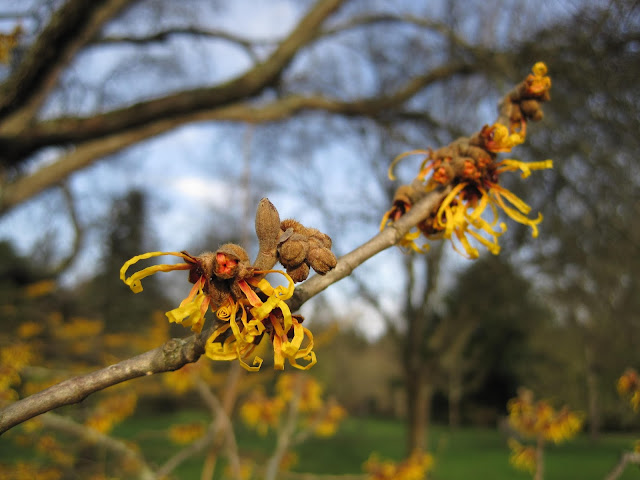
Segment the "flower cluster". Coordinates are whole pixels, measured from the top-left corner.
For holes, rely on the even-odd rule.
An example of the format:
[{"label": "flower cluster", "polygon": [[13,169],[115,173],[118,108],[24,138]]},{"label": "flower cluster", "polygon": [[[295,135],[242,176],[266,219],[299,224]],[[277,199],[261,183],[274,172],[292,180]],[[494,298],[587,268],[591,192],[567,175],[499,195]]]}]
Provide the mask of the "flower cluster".
[{"label": "flower cluster", "polygon": [[322,398],[323,390],[320,384],[312,377],[303,377],[287,374],[279,375],[275,388],[275,394],[272,398],[265,394],[264,390],[254,389],[251,394],[241,407],[240,414],[245,424],[257,430],[261,435],[265,435],[269,429],[278,429],[284,412],[292,400],[297,397],[298,411],[301,416],[299,423],[302,429],[321,437],[328,437],[334,435],[340,423],[346,416],[346,410],[334,400],[326,400]]},{"label": "flower cluster", "polygon": [[269,429],[276,429],[278,425],[283,411],[286,405],[284,399],[278,396],[272,397],[268,397],[262,389],[257,388],[253,390],[251,394],[243,404],[240,409],[240,415],[244,423],[248,426],[254,429],[262,436],[266,435]]},{"label": "flower cluster", "polygon": [[[523,200],[499,184],[500,176],[505,172],[521,170],[523,178],[529,177],[532,170],[552,168],[552,160],[527,163],[512,159],[498,159],[497,154],[507,152],[525,141],[527,120],[536,121],[542,119],[541,102],[548,101],[551,83],[544,63],[540,62],[533,67],[533,72],[501,101],[499,120],[491,126],[486,125],[478,132],[470,137],[459,138],[447,146],[434,150],[415,150],[404,153],[395,158],[389,170],[390,179],[394,180],[393,169],[398,161],[415,154],[425,155],[416,179],[410,184],[400,186],[396,192],[391,209],[386,212],[381,223],[381,229],[403,216],[419,200],[427,193],[442,187],[448,192],[436,208],[417,225],[417,230],[409,233],[401,240],[400,245],[422,253],[428,245],[420,246],[414,241],[422,234],[429,239],[445,238],[451,240],[456,251],[469,258],[478,258],[479,252],[470,242],[469,236],[495,254],[501,250],[497,240],[506,230],[506,225],[498,222],[498,208],[513,220],[531,227],[533,238],[538,235],[538,225],[542,220],[542,214],[530,219],[531,208]],[[483,218],[488,209],[492,210],[492,219]]]},{"label": "flower cluster", "polygon": [[619,395],[628,400],[635,411],[640,410],[640,379],[636,370],[629,368],[624,373],[619,379],[617,383],[617,388]]},{"label": "flower cluster", "polygon": [[434,459],[432,455],[427,453],[416,452],[401,462],[397,463],[390,460],[382,460],[374,452],[364,464],[363,468],[368,475],[368,480],[422,480],[433,467],[434,463]]},{"label": "flower cluster", "polygon": [[[274,368],[283,370],[285,359],[295,368],[308,369],[316,363],[312,333],[301,325],[303,317],[292,314],[286,302],[293,294],[294,282],[306,279],[311,268],[323,275],[336,266],[337,260],[331,249],[331,238],[317,230],[304,227],[294,220],[280,220],[277,210],[266,198],[260,202],[256,218],[256,230],[260,246],[256,260],[251,265],[247,252],[237,244],[224,244],[214,252],[207,252],[194,256],[186,252],[152,252],[134,257],[123,265],[119,277],[136,293],[142,291],[141,279],[155,273],[179,270],[189,270],[188,280],[194,285],[190,292],[177,308],[165,313],[171,323],[179,323],[197,333],[202,331],[208,309],[213,311],[217,319],[215,329],[206,342],[206,355],[213,360],[239,360],[242,366],[249,371],[259,370],[263,360],[255,355],[251,365],[246,361],[266,334],[273,344]],[[169,265],[153,265],[126,277],[126,272],[130,266],[141,260],[164,255],[181,257],[185,263]],[[278,273],[284,277],[286,284],[273,287],[265,277],[269,273]],[[271,269],[278,260],[290,273]],[[297,363],[301,358],[305,361],[304,365]]]},{"label": "flower cluster", "polygon": [[540,437],[558,444],[575,436],[582,429],[583,418],[580,414],[570,411],[566,406],[559,410],[555,409],[545,400],[534,401],[533,393],[527,389],[520,389],[517,397],[510,400],[507,405],[510,425],[524,437],[536,438]]},{"label": "flower cluster", "polygon": [[116,425],[133,414],[137,404],[137,395],[133,392],[118,394],[113,394],[100,401],[89,417],[85,420],[85,425],[102,433],[109,433],[113,428]]},{"label": "flower cluster", "polygon": [[20,372],[23,368],[34,363],[38,356],[30,344],[19,342],[13,343],[15,344],[0,348],[0,407],[7,403],[17,400],[19,395],[16,389],[22,382],[22,378]]},{"label": "flower cluster", "polygon": [[533,393],[529,390],[523,388],[518,391],[518,396],[510,400],[507,405],[509,416],[509,423],[521,437],[535,440],[536,445],[524,445],[512,438],[509,439],[508,444],[511,451],[510,462],[515,468],[533,473],[542,468],[542,453],[545,442],[550,441],[558,443],[568,440],[576,435],[581,430],[583,422],[583,416],[564,407],[559,410],[555,409],[545,400],[534,401]]},{"label": "flower cluster", "polygon": [[528,472],[532,474],[536,472],[537,458],[536,449],[534,446],[521,444],[520,442],[513,438],[508,438],[508,445],[511,451],[509,461],[516,469]]},{"label": "flower cluster", "polygon": [[192,443],[203,436],[205,433],[205,426],[201,423],[195,423],[172,425],[167,432],[169,438],[172,443],[180,445],[187,445]]}]

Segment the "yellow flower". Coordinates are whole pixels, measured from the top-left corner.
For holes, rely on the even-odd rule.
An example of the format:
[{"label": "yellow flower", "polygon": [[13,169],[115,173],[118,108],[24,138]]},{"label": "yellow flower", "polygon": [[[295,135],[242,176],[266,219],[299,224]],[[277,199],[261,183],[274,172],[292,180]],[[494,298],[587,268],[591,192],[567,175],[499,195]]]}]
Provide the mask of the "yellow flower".
[{"label": "yellow flower", "polygon": [[434,463],[433,456],[428,453],[415,452],[406,459],[398,463],[388,460],[380,460],[377,454],[373,453],[362,467],[368,475],[368,480],[422,480],[433,467]]},{"label": "yellow flower", "polygon": [[286,403],[281,397],[268,398],[262,389],[255,389],[249,398],[245,401],[240,409],[240,416],[246,425],[256,429],[260,435],[264,435],[268,432],[269,428],[276,428],[279,423],[281,414],[284,410]]},{"label": "yellow flower", "polygon": [[7,34],[3,33],[0,33],[0,63],[9,64],[10,59],[12,50],[17,46],[20,38],[23,32],[22,25],[16,25],[11,33]]},{"label": "yellow flower", "polygon": [[511,451],[511,453],[509,461],[516,469],[525,471],[533,474],[536,470],[537,461],[535,448],[531,446],[525,446],[519,443],[519,442],[511,437],[508,441],[508,445]]},{"label": "yellow flower", "polygon": [[550,77],[546,76],[547,72],[547,65],[543,62],[537,62],[532,69],[533,73],[529,75],[525,81],[526,90],[529,95],[539,97],[547,93],[551,87],[551,81]]},{"label": "yellow flower", "polygon": [[17,330],[17,335],[21,338],[25,339],[29,339],[38,335],[43,331],[44,327],[39,323],[32,321],[28,321],[20,324]]},{"label": "yellow flower", "polygon": [[[506,172],[520,170],[524,179],[534,170],[552,168],[552,160],[526,163],[511,159],[498,160],[498,153],[508,152],[525,141],[527,119],[539,120],[542,116],[539,103],[549,99],[548,91],[551,85],[545,64],[539,61],[532,69],[533,73],[508,96],[509,114],[502,113],[501,121],[508,120],[508,125],[498,122],[490,126],[486,125],[478,132],[470,137],[462,137],[437,150],[414,150],[400,154],[393,160],[389,169],[389,178],[394,180],[393,169],[399,161],[411,155],[420,154],[425,156],[417,176],[411,184],[400,186],[396,192],[391,209],[383,215],[380,230],[396,221],[411,209],[413,204],[429,192],[442,187],[448,192],[444,200],[417,225],[417,229],[406,234],[398,243],[401,247],[423,253],[429,246],[416,243],[421,233],[428,239],[447,239],[451,241],[456,251],[469,258],[477,258],[480,252],[471,243],[478,243],[497,255],[500,250],[498,239],[506,230],[506,225],[498,222],[498,211],[502,210],[510,218],[531,228],[533,237],[538,236],[538,226],[542,219],[541,213],[533,218],[529,217],[532,208],[510,191],[499,185],[500,176]],[[493,216],[489,219],[483,218],[488,206]]]},{"label": "yellow flower", "polygon": [[[166,313],[170,322],[182,324],[197,333],[202,331],[206,312],[210,306],[216,315],[219,325],[207,340],[204,353],[211,359],[228,361],[237,359],[246,370],[258,371],[264,360],[256,356],[250,365],[245,361],[253,352],[265,333],[269,335],[273,346],[275,369],[283,370],[285,359],[295,368],[306,370],[316,363],[316,357],[313,351],[313,337],[310,331],[300,324],[299,317],[292,315],[285,301],[293,295],[294,287],[292,278],[281,270],[254,271],[252,267],[246,269],[246,276],[241,278],[230,277],[229,273],[238,265],[239,260],[225,256],[230,250],[214,254],[204,254],[200,257],[194,257],[185,252],[152,252],[134,257],[124,264],[119,277],[136,293],[142,291],[141,280],[154,273],[178,270],[190,270],[189,279],[193,284],[191,291],[178,307]],[[129,267],[140,260],[163,255],[183,257],[185,264],[150,266],[126,278],[126,272]],[[268,273],[277,273],[284,276],[288,285],[273,287],[263,276]],[[224,261],[220,276],[214,279],[207,269],[208,262]],[[298,364],[299,359],[306,360],[306,365]]]},{"label": "yellow flower", "polygon": [[30,284],[25,287],[25,295],[29,298],[35,298],[46,295],[52,292],[56,287],[56,282],[53,280],[44,280]]},{"label": "yellow flower", "polygon": [[335,434],[338,428],[339,423],[347,416],[347,412],[343,407],[333,402],[326,410],[319,421],[315,425],[315,434],[321,437],[329,437]]},{"label": "yellow flower", "polygon": [[547,402],[542,399],[534,403],[532,391],[521,389],[517,398],[511,399],[507,405],[510,423],[522,436],[536,438],[540,437],[558,443],[572,438],[581,430],[583,423],[583,415],[570,411],[566,406],[558,411]]},{"label": "yellow flower", "polygon": [[514,133],[510,132],[508,127],[499,123],[497,123],[490,127],[485,125],[481,131],[480,136],[484,142],[483,146],[487,151],[495,153],[502,152],[509,152],[516,146],[522,144],[525,140],[524,136],[520,133],[516,132]]},{"label": "yellow flower", "polygon": [[114,426],[133,414],[137,403],[137,395],[131,391],[127,393],[114,395],[107,397],[100,401],[92,413],[85,422],[87,426],[103,433],[107,433],[111,431]]},{"label": "yellow flower", "polygon": [[205,427],[200,423],[189,423],[191,424],[172,425],[168,431],[168,438],[174,443],[180,445],[185,445],[190,444],[204,435],[205,431]]},{"label": "yellow flower", "polygon": [[640,379],[636,370],[629,367],[619,379],[617,383],[617,389],[619,394],[623,397],[627,397],[634,411],[638,411],[640,408]]},{"label": "yellow flower", "polygon": [[300,381],[300,404],[299,408],[301,412],[314,412],[322,409],[324,404],[322,397],[323,389],[319,382],[312,377],[308,377],[300,378],[296,375],[292,374],[284,374],[279,376],[276,385],[276,389],[278,396],[286,402],[290,401],[293,397],[296,386],[296,382]]}]

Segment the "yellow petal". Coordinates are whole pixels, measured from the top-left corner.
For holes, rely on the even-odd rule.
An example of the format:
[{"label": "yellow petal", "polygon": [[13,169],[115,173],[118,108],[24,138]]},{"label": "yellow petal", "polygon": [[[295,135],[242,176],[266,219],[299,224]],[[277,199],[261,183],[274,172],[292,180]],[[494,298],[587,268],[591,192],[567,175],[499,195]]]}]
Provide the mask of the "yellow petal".
[{"label": "yellow petal", "polygon": [[390,180],[397,180],[393,172],[394,167],[396,166],[399,161],[411,155],[418,154],[424,154],[428,156],[429,152],[425,150],[414,150],[405,152],[395,157],[389,167],[388,172],[388,176]]},{"label": "yellow petal", "polygon": [[546,75],[548,71],[547,67],[545,63],[540,61],[535,64],[532,68],[532,72],[537,76],[544,76]]},{"label": "yellow petal", "polygon": [[120,271],[120,279],[131,288],[134,293],[140,293],[143,289],[141,284],[141,280],[160,271],[167,272],[177,270],[186,270],[192,268],[189,264],[157,265],[152,266],[135,273],[127,279],[125,274],[128,268],[140,260],[147,259],[152,257],[168,255],[176,256],[184,258],[191,258],[180,252],[151,252],[136,256],[125,262]]},{"label": "yellow petal", "polygon": [[535,162],[524,162],[512,159],[505,159],[498,163],[498,171],[501,172],[519,170],[523,171],[522,172],[521,178],[526,178],[530,175],[532,170],[536,170],[549,169],[553,168],[553,161],[549,159],[547,160]]}]

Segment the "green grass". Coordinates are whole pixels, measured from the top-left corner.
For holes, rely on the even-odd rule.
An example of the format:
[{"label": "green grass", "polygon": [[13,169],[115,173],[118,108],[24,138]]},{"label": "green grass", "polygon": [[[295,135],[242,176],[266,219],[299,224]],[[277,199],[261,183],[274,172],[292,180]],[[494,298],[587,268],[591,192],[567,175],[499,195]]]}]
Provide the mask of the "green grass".
[{"label": "green grass", "polygon": [[[293,470],[321,474],[362,473],[361,466],[373,450],[384,457],[398,460],[403,457],[405,433],[404,426],[401,422],[391,420],[350,418],[346,420],[336,436],[327,439],[311,438],[295,450],[300,461]],[[506,480],[531,479],[528,474],[516,471],[508,464],[509,453],[504,435],[491,429],[467,428],[451,431],[447,427],[437,426],[431,429],[431,448],[436,458],[436,466],[431,478],[435,480]],[[560,446],[550,445],[545,449],[545,480],[603,480],[618,460],[620,453],[632,447],[634,435],[607,434],[594,444],[585,435]],[[186,423],[199,420],[207,421],[207,414],[195,411],[182,411],[163,415],[138,415],[118,426],[114,432],[116,437],[138,441],[145,456],[152,464],[163,464],[177,449],[166,441],[163,432],[173,423]],[[264,462],[273,448],[276,436],[270,434],[262,437],[238,425],[236,431],[237,440],[242,453],[259,462]],[[203,460],[202,453],[185,462],[175,473],[175,477],[181,479],[199,478]],[[24,454],[24,450],[12,445],[6,435],[0,438],[0,462],[10,461]],[[628,466],[620,480],[640,479],[638,466]]]}]

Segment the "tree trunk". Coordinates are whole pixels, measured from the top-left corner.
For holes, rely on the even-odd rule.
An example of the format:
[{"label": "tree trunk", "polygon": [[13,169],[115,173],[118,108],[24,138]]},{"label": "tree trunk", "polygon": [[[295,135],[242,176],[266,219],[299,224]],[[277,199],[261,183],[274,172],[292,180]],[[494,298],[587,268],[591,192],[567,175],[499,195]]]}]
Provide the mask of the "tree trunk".
[{"label": "tree trunk", "polygon": [[585,347],[586,373],[586,381],[588,404],[588,412],[590,436],[592,440],[597,440],[599,436],[601,421],[599,396],[598,385],[598,374],[592,347],[588,344],[588,338]]},{"label": "tree trunk", "polygon": [[449,418],[449,426],[454,429],[459,427],[461,422],[461,414],[460,409],[463,390],[462,381],[462,373],[459,365],[454,365],[449,372],[449,387],[448,396]]},{"label": "tree trunk", "polygon": [[431,385],[425,382],[421,375],[414,375],[410,378],[407,378],[407,408],[408,420],[407,454],[409,455],[415,451],[422,452],[428,450],[428,439],[433,388]]}]

